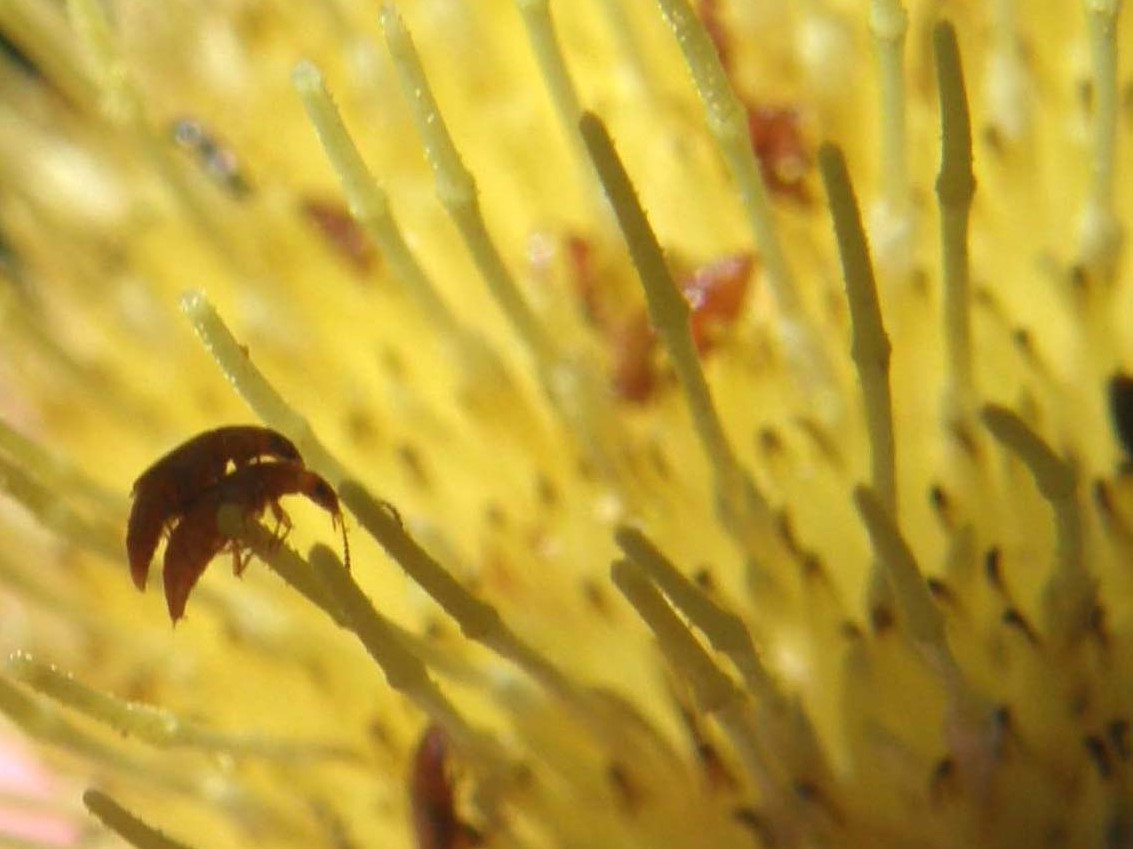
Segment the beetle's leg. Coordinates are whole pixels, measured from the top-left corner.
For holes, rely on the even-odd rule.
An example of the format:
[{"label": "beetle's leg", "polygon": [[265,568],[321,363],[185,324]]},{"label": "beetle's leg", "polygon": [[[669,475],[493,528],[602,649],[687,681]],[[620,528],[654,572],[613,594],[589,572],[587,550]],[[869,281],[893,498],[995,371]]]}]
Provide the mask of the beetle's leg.
[{"label": "beetle's leg", "polygon": [[243,572],[247,567],[253,555],[253,551],[249,548],[245,547],[235,540],[228,543],[233,556],[233,569],[234,573],[237,577],[241,577]]},{"label": "beetle's leg", "polygon": [[277,548],[285,542],[292,528],[292,522],[289,516],[277,500],[268,501],[268,505],[276,521],[276,526],[273,532],[273,538],[272,547]]}]

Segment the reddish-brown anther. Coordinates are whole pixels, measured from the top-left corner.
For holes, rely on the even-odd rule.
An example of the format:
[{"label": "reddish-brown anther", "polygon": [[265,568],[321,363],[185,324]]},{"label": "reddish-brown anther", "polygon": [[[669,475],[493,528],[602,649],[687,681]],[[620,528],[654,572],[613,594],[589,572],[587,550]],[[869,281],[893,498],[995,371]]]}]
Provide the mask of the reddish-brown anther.
[{"label": "reddish-brown anther", "polygon": [[337,202],[311,198],[302,200],[301,211],[339,256],[343,258],[357,275],[364,276],[373,270],[377,257],[375,249],[366,233],[346,208]]}]

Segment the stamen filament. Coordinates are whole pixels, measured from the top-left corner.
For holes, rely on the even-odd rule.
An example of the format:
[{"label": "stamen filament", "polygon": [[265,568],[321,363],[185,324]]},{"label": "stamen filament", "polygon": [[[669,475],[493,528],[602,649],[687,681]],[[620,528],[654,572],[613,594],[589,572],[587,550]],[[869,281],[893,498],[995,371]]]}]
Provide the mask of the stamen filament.
[{"label": "stamen filament", "polygon": [[970,273],[968,247],[968,228],[975,187],[972,159],[971,127],[963,71],[955,31],[950,23],[942,22],[935,27],[933,34],[941,117],[941,163],[936,189],[941,212],[942,277],[945,330],[947,385],[945,400],[945,416],[954,422],[966,423],[972,414],[975,390],[973,385],[970,319]]},{"label": "stamen filament", "polygon": [[347,629],[354,633],[381,670],[390,686],[411,700],[434,721],[443,726],[457,744],[491,773],[507,764],[507,758],[491,738],[470,724],[437,686],[421,660],[400,642],[392,625],[373,605],[331,550],[321,546],[315,546],[310,553],[311,566],[338,608],[342,611]]},{"label": "stamen filament", "polygon": [[907,162],[907,145],[906,92],[904,66],[904,52],[908,23],[908,14],[901,0],[871,0],[869,22],[875,45],[879,67],[881,134],[881,161],[880,174],[882,197],[895,209],[908,208],[910,195]]},{"label": "stamen filament", "polygon": [[435,100],[412,40],[395,8],[387,4],[381,9],[381,21],[389,51],[393,58],[404,95],[409,104],[436,181],[436,195],[456,224],[479,270],[496,301],[543,371],[559,358],[549,336],[524,298],[489,234],[480,209],[476,181],[462,161]]},{"label": "stamen filament", "polygon": [[833,368],[799,293],[797,283],[786,260],[776,228],[773,213],[749,133],[746,110],[732,88],[712,40],[686,0],[657,0],[662,13],[672,29],[691,73],[705,110],[708,126],[721,150],[740,196],[766,274],[766,278],[782,317],[783,337],[789,340],[788,351],[793,363],[815,386],[817,395],[832,393],[835,385]]},{"label": "stamen filament", "polygon": [[910,641],[923,653],[936,671],[941,673],[947,681],[959,681],[961,673],[946,638],[943,616],[932,597],[916,559],[883,501],[873,489],[859,485],[854,491],[855,504],[866,528],[878,561],[884,568],[899,612],[901,624]]},{"label": "stamen filament", "polygon": [[119,835],[125,841],[138,849],[193,849],[189,845],[174,840],[140,820],[108,795],[96,789],[89,789],[83,793],[83,803],[87,808],[105,827]]},{"label": "stamen filament", "polygon": [[237,254],[233,241],[221,228],[190,187],[181,168],[175,163],[150,127],[140,98],[132,85],[125,65],[114,45],[109,21],[97,0],[66,0],[72,24],[92,56],[102,99],[102,109],[107,119],[127,130],[136,140],[148,161],[197,230],[218,255],[234,267],[243,270],[244,264]]},{"label": "stamen filament", "polygon": [[71,34],[68,30],[65,19],[56,5],[46,5],[34,0],[14,0],[0,4],[0,29],[5,33],[5,37],[27,54],[44,73],[46,77],[66,95],[70,103],[80,106],[94,103],[98,96],[97,84],[91,79],[90,69],[70,47]]},{"label": "stamen filament", "polygon": [[124,736],[134,737],[150,745],[161,748],[183,747],[232,755],[251,755],[281,759],[342,758],[350,756],[346,749],[324,745],[296,743],[244,735],[225,735],[184,720],[169,711],[138,702],[125,701],[105,692],[91,688],[54,666],[40,663],[26,653],[18,652],[9,657],[5,665],[6,671],[41,694],[96,720]]},{"label": "stamen filament", "polygon": [[40,481],[23,465],[0,453],[0,489],[17,501],[34,516],[39,523],[58,534],[61,538],[69,540],[111,561],[121,557],[122,549],[116,524],[124,513],[113,517],[88,518],[71,503],[68,490],[61,490],[53,483]]},{"label": "stamen filament", "polygon": [[644,288],[651,322],[666,348],[685,396],[699,439],[713,469],[717,514],[726,530],[731,533],[747,557],[752,574],[760,582],[772,580],[768,564],[756,565],[760,555],[766,556],[774,538],[768,531],[770,520],[770,506],[740,464],[717,413],[693,341],[689,319],[690,308],[675,282],[625,169],[601,120],[588,112],[582,119],[580,127],[594,164],[617,216],[626,242]]},{"label": "stamen filament", "polygon": [[1090,192],[1082,216],[1079,237],[1079,250],[1083,262],[1102,285],[1112,284],[1116,276],[1124,235],[1123,229],[1114,206],[1117,162],[1118,106],[1118,19],[1122,0],[1082,0],[1087,18],[1092,65],[1093,144]]},{"label": "stamen filament", "polygon": [[556,697],[581,710],[586,707],[586,698],[577,686],[572,683],[546,658],[525,642],[503,621],[495,608],[473,595],[407,533],[395,514],[378,502],[358,483],[348,480],[342,484],[341,496],[360,523],[415,582],[423,589],[456,621],[465,637],[481,644],[525,671]]},{"label": "stamen filament", "polygon": [[994,405],[983,407],[982,416],[984,424],[996,439],[1023,462],[1033,477],[1040,492],[1050,504],[1054,513],[1057,545],[1056,565],[1044,589],[1046,624],[1050,633],[1064,646],[1071,644],[1087,630],[1096,602],[1096,586],[1086,567],[1083,523],[1077,489],[1077,473],[1072,463],[1058,457],[1039,435],[1011,410]]},{"label": "stamen filament", "polygon": [[318,66],[304,60],[296,65],[292,73],[292,80],[321,144],[339,179],[351,213],[378,245],[393,277],[417,305],[421,313],[434,321],[446,336],[459,338],[463,332],[459,322],[407,245],[399,227],[391,212],[388,197],[362,158],[328,90]]},{"label": "stamen filament", "polygon": [[715,650],[725,655],[734,663],[755,703],[754,711],[756,727],[765,729],[765,745],[787,770],[796,776],[815,781],[829,777],[821,746],[805,714],[797,703],[793,703],[763,663],[754,645],[750,632],[737,615],[722,608],[678,570],[646,536],[636,529],[622,526],[615,534],[618,544],[629,558],[688,620],[691,625],[701,631]]},{"label": "stamen filament", "polygon": [[827,144],[819,150],[819,164],[836,233],[852,322],[852,341],[851,352],[861,384],[870,446],[871,483],[889,514],[896,516],[897,506],[896,473],[889,367],[891,348],[882,320],[873,268],[858,205],[842,153],[837,147]]},{"label": "stamen filament", "polygon": [[238,342],[202,291],[190,290],[181,296],[180,308],[189,320],[205,348],[213,358],[235,390],[265,423],[289,437],[299,448],[308,465],[335,486],[347,476],[344,468],[329,452],[314,433],[307,419],[294,410],[268,381],[252,361],[246,349]]},{"label": "stamen filament", "polygon": [[726,730],[753,779],[763,785],[766,781],[767,772],[762,758],[757,753],[757,744],[744,718],[744,696],[728,676],[720,670],[679,619],[638,566],[631,561],[621,560],[612,564],[611,573],[614,583],[638,613],[659,641],[662,654],[691,687],[697,707],[702,713],[716,715]]},{"label": "stamen filament", "polygon": [[578,122],[582,114],[582,109],[577,91],[567,66],[556,32],[548,0],[515,0],[515,4],[520,11],[532,48],[562,131],[573,155],[580,173],[582,184],[600,199],[600,195],[586,150],[578,131]]}]

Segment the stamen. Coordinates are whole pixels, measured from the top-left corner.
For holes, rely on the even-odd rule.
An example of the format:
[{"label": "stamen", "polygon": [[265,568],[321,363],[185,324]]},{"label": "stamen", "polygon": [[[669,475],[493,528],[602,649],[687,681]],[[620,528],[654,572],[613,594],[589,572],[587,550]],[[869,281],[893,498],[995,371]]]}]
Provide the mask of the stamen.
[{"label": "stamen", "polygon": [[122,555],[121,541],[116,525],[124,519],[125,511],[112,517],[89,518],[71,502],[69,491],[60,488],[53,483],[40,481],[22,464],[0,454],[0,490],[8,494],[32,514],[41,525],[66,539],[111,561],[120,559]]},{"label": "stamen", "polygon": [[763,737],[768,747],[794,776],[817,780],[821,777],[829,778],[819,742],[801,706],[790,699],[764,665],[742,620],[735,614],[722,608],[696,586],[639,530],[623,526],[616,533],[616,540],[624,552],[661,591],[676,608],[687,617],[691,625],[701,631],[715,650],[727,656],[740,672],[746,686],[755,699],[758,727],[766,729]]},{"label": "stamen", "polygon": [[617,417],[610,402],[610,396],[595,368],[575,352],[564,352],[528,304],[490,236],[480,210],[474,178],[462,162],[434,98],[413,42],[394,6],[384,5],[380,17],[388,46],[435,177],[437,197],[453,219],[489,290],[534,360],[541,383],[558,414],[587,453],[611,479],[618,481],[627,499],[639,500],[631,482],[640,469],[622,420]]},{"label": "stamen", "polygon": [[1117,273],[1124,237],[1123,228],[1115,208],[1118,122],[1119,113],[1117,68],[1118,22],[1121,0],[1083,0],[1083,7],[1087,17],[1092,65],[1093,144],[1091,185],[1079,227],[1079,252],[1081,261],[1090,271],[1093,278],[1107,286],[1113,283]]},{"label": "stamen", "polygon": [[421,660],[400,642],[392,625],[373,605],[331,550],[321,546],[314,546],[310,554],[311,566],[338,608],[342,611],[346,628],[356,636],[379,667],[391,687],[406,696],[433,720],[444,727],[457,745],[489,772],[496,773],[506,766],[508,759],[495,741],[484,732],[471,725],[437,686]]},{"label": "stamen", "polygon": [[631,19],[632,12],[626,8],[623,0],[599,0],[598,4],[605,15],[610,29],[624,57],[629,63],[633,73],[633,79],[641,91],[642,97],[652,97],[656,74],[648,72],[645,54],[640,35],[640,29]]},{"label": "stamen", "polygon": [[387,4],[381,8],[381,21],[388,47],[435,176],[437,196],[459,229],[467,247],[497,302],[542,369],[557,360],[557,353],[547,333],[524,298],[487,230],[479,205],[475,180],[462,161],[437,105],[412,40],[395,8]]},{"label": "stamen", "polygon": [[284,760],[320,758],[344,759],[352,755],[346,748],[325,745],[296,743],[244,735],[228,735],[216,732],[182,719],[169,711],[138,702],[125,701],[106,692],[93,689],[52,665],[44,665],[22,651],[8,658],[5,668],[15,678],[42,694],[77,712],[87,715],[122,735],[136,738],[150,745],[161,748],[184,747],[215,753],[231,755],[252,755]]},{"label": "stamen", "polygon": [[474,596],[412,538],[392,512],[377,501],[358,483],[349,480],[344,482],[340,491],[342,499],[361,524],[419,586],[427,592],[459,625],[464,636],[483,645],[525,671],[553,695],[577,710],[584,719],[587,709],[592,708],[582,690],[567,679],[548,659],[522,640],[502,619],[494,607]]},{"label": "stamen", "polygon": [[992,19],[991,36],[984,73],[984,86],[987,122],[1006,143],[1022,142],[1033,130],[1034,118],[1032,82],[1025,62],[1020,40],[1016,0],[994,0],[990,5]]},{"label": "stamen", "polygon": [[135,775],[144,771],[139,763],[110,748],[69,721],[56,706],[46,703],[40,697],[32,698],[6,678],[0,676],[0,711],[28,735],[72,753],[92,759],[96,763]]},{"label": "stamen", "polygon": [[588,112],[582,119],[580,127],[592,159],[615,211],[645,291],[651,322],[665,345],[682,388],[700,441],[713,468],[717,514],[726,530],[731,533],[747,557],[752,575],[762,582],[773,582],[769,564],[756,565],[758,558],[767,555],[775,537],[768,532],[771,519],[769,505],[740,464],[716,411],[693,341],[689,320],[689,306],[676,285],[630,180],[601,120]]},{"label": "stamen", "polygon": [[98,96],[96,85],[91,78],[90,69],[71,47],[72,35],[68,30],[66,21],[56,5],[46,5],[34,0],[14,0],[0,4],[0,29],[11,42],[19,46],[52,83],[65,95],[70,103],[81,106],[95,102]]},{"label": "stamen", "polygon": [[96,481],[67,459],[39,443],[24,436],[4,421],[0,419],[0,453],[13,456],[22,468],[36,470],[36,474],[48,488],[77,498],[105,512],[115,514],[115,520],[128,511],[128,505],[119,493],[111,490]]},{"label": "stamen", "polygon": [[600,198],[601,194],[596,183],[589,159],[578,131],[578,122],[582,114],[579,98],[561,49],[550,12],[548,0],[514,0],[522,16],[533,50],[563,133],[579,168],[582,184],[593,191],[595,196]]},{"label": "stamen", "polygon": [[968,235],[969,219],[975,188],[972,160],[971,129],[963,72],[954,27],[943,21],[934,28],[933,39],[940,103],[942,144],[940,170],[936,185],[941,214],[943,302],[947,353],[947,386],[944,405],[946,418],[952,423],[963,426],[970,418],[974,401],[972,369]]},{"label": "stamen", "polygon": [[912,551],[901,534],[892,516],[877,493],[871,488],[860,486],[854,489],[855,504],[866,528],[879,563],[884,567],[901,619],[901,624],[911,643],[918,648],[936,672],[940,673],[947,682],[958,682],[962,676],[946,637],[943,617],[934,600]]},{"label": "stamen", "polygon": [[182,294],[179,307],[189,320],[202,343],[236,391],[265,423],[289,437],[298,447],[307,464],[335,486],[347,476],[344,468],[328,451],[314,433],[307,419],[288,404],[252,362],[246,348],[239,344],[203,292],[194,289]]},{"label": "stamen", "polygon": [[[841,151],[826,143],[819,151],[819,164],[836,233],[850,311],[852,336],[851,351],[862,389],[870,451],[871,485],[886,510],[896,521],[897,511],[896,468],[889,367],[891,348],[882,320],[873,269],[858,206]],[[874,560],[867,595],[870,612],[886,609],[891,592],[882,565]]]},{"label": "stamen", "polygon": [[777,685],[758,656],[751,635],[739,616],[724,609],[686,578],[643,533],[631,527],[621,527],[616,531],[615,538],[620,548],[659,588],[674,606],[688,618],[691,624],[703,632],[713,648],[731,659],[743,677],[747,686],[758,699],[781,697]]},{"label": "stamen", "polygon": [[889,380],[889,367],[891,348],[881,315],[874,274],[858,205],[842,153],[837,147],[827,144],[819,150],[819,163],[835,228],[852,321],[852,338],[851,351],[862,388],[870,445],[871,483],[888,512],[895,516],[897,507],[896,476],[891,394]]},{"label": "stamen", "polygon": [[761,788],[770,792],[773,785],[751,724],[746,699],[730,678],[719,669],[635,563],[626,559],[613,563],[611,575],[614,582],[659,641],[661,650],[673,669],[685,679],[692,689],[696,705],[701,712],[716,716],[752,779]]},{"label": "stamen", "polygon": [[706,112],[708,126],[721,150],[740,195],[765,271],[766,278],[782,317],[781,331],[788,355],[825,406],[836,403],[837,392],[833,369],[821,339],[817,336],[814,322],[806,309],[780,243],[766,189],[750,138],[746,111],[732,88],[712,40],[686,0],[657,0],[663,15],[672,29],[681,48]]},{"label": "stamen", "polygon": [[338,177],[352,215],[380,247],[384,259],[389,265],[392,278],[402,286],[423,315],[436,322],[443,334],[455,339],[461,337],[465,331],[407,245],[400,229],[390,210],[388,197],[365,163],[342,119],[340,112],[326,88],[323,76],[315,64],[304,60],[296,65],[292,73],[292,82],[302,100],[309,119],[316,131],[320,142]]},{"label": "stamen", "polygon": [[1039,435],[1011,410],[994,405],[987,405],[982,410],[983,422],[995,438],[1022,461],[1031,473],[1040,492],[1052,507],[1056,523],[1057,559],[1055,568],[1044,589],[1044,609],[1047,631],[1064,646],[1071,645],[1087,631],[1096,603],[1096,586],[1086,567],[1081,509],[1077,493],[1077,473],[1072,463],[1058,457]]},{"label": "stamen", "polygon": [[218,510],[217,527],[225,537],[239,541],[253,550],[258,558],[266,564],[289,585],[341,627],[349,627],[342,611],[328,593],[323,583],[315,575],[310,564],[288,545],[279,542],[277,535],[259,522],[246,521],[242,511],[238,506],[225,504]]},{"label": "stamen", "polygon": [[[480,401],[476,406],[481,409],[504,406],[514,414],[520,407],[519,390],[497,353],[480,333],[462,323],[451,310],[406,243],[401,230],[391,212],[388,197],[369,170],[349,133],[317,67],[311,62],[301,62],[293,70],[292,79],[327,156],[335,170],[348,201],[351,214],[379,246],[393,278],[401,285],[420,312],[437,326],[446,349],[461,375],[462,395]],[[500,393],[508,396],[501,402]]]},{"label": "stamen", "polygon": [[110,25],[103,10],[95,0],[67,0],[67,10],[72,26],[90,54],[100,90],[102,112],[116,123],[137,127],[142,119],[140,103],[128,82],[126,70],[114,47]]},{"label": "stamen", "polygon": [[147,160],[166,186],[188,219],[217,254],[236,269],[243,270],[246,264],[237,253],[235,244],[201,202],[187,182],[183,169],[179,168],[150,127],[140,98],[133,87],[123,60],[114,46],[110,25],[98,0],[66,0],[72,24],[92,56],[102,99],[102,111],[109,120],[133,136]]},{"label": "stamen", "polygon": [[193,849],[189,845],[175,841],[143,822],[103,792],[93,789],[89,789],[83,793],[83,803],[91,813],[107,828],[117,834],[127,842],[138,849]]},{"label": "stamen", "polygon": [[908,173],[908,152],[904,56],[909,14],[900,0],[871,0],[869,20],[879,67],[880,162],[881,193],[873,213],[871,231],[880,267],[897,281],[903,281],[911,270],[915,245],[915,219]]}]

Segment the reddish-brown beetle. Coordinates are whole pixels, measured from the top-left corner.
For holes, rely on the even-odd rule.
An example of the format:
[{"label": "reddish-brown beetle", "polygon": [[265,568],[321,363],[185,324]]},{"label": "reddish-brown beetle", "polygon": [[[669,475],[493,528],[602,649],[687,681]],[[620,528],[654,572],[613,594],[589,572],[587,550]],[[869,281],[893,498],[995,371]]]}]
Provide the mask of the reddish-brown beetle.
[{"label": "reddish-brown beetle", "polygon": [[430,725],[423,734],[414,754],[409,787],[412,823],[418,849],[467,849],[483,842],[478,832],[458,817],[455,808],[455,795],[449,768],[449,740],[444,730],[439,725]]},{"label": "reddish-brown beetle", "polygon": [[132,489],[133,503],[127,526],[126,545],[132,578],[138,589],[144,589],[153,555],[162,536],[201,492],[222,479],[230,463],[238,469],[261,459],[270,458],[302,463],[300,454],[292,442],[273,430],[255,426],[227,426],[202,433],[175,448],[151,465],[135,482]]},{"label": "reddish-brown beetle", "polygon": [[[233,552],[235,574],[240,575],[253,554],[241,540],[225,533],[220,527],[219,514],[224,505],[232,505],[238,508],[245,523],[258,518],[265,509],[270,509],[277,522],[277,543],[281,543],[291,528],[291,520],[278,502],[284,495],[300,494],[330,513],[336,528],[344,522],[335,489],[324,479],[295,461],[265,461],[236,469],[202,492],[193,500],[170,534],[164,557],[164,589],[170,617],[175,622],[183,616],[188,596],[212,559],[224,549]],[[344,560],[349,569],[349,546],[343,525]]]}]

